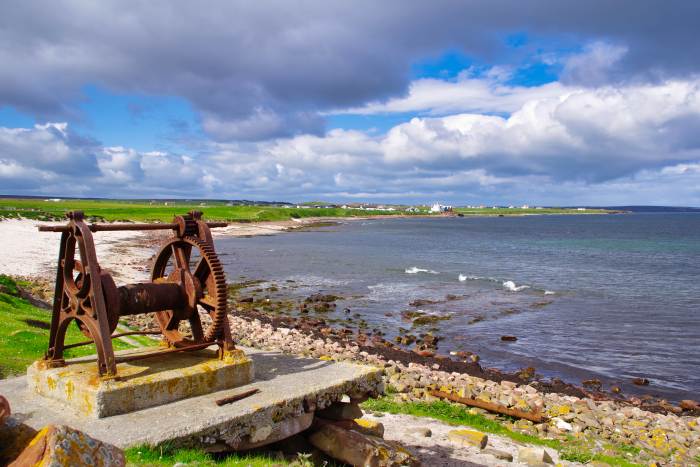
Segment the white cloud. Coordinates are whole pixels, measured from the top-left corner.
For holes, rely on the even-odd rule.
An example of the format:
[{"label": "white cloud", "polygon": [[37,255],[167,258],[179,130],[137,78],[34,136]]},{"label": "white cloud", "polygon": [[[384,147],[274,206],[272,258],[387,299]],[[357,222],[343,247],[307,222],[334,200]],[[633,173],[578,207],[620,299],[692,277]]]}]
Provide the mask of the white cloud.
[{"label": "white cloud", "polygon": [[529,101],[554,97],[573,90],[557,82],[535,87],[511,86],[504,84],[505,76],[500,73],[479,77],[475,77],[466,72],[453,81],[434,79],[419,79],[410,84],[407,95],[381,102],[372,102],[360,107],[336,110],[328,114],[347,114],[366,115],[392,113],[424,113],[430,115],[442,115],[461,112],[484,113],[510,113],[517,110]]},{"label": "white cloud", "polygon": [[[638,203],[700,204],[700,138],[696,129],[700,116],[700,81],[696,78],[658,83],[571,89],[562,87],[562,93],[541,93],[523,103],[507,117],[464,112],[440,117],[414,118],[389,130],[386,134],[335,129],[322,136],[308,134],[257,143],[207,143],[196,153],[179,155],[160,152],[143,153],[124,147],[101,147],[74,134],[66,124],[46,124],[27,129],[0,128],[0,178],[7,193],[136,196],[168,196],[304,200],[313,198],[410,200],[443,199],[454,202],[625,204]],[[93,172],[75,170],[91,160]]]}]

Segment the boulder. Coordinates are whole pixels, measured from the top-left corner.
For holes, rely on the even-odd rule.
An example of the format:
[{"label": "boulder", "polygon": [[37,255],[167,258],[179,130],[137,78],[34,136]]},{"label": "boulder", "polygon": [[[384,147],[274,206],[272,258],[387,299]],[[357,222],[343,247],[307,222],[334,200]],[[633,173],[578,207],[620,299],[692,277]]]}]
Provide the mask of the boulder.
[{"label": "boulder", "polygon": [[352,430],[346,430],[333,424],[326,424],[309,436],[309,442],[327,455],[339,461],[356,466],[378,467],[393,466],[418,466],[419,462],[412,454],[396,442],[386,441],[380,438],[363,434]]},{"label": "boulder", "polygon": [[48,425],[39,431],[22,453],[9,466],[14,467],[33,465],[87,465],[103,467],[121,467],[125,465],[125,459],[122,451],[116,447],[90,437],[84,433],[64,425]]},{"label": "boulder", "polygon": [[357,404],[351,403],[335,402],[328,407],[317,412],[316,415],[319,417],[332,420],[354,420],[363,416],[363,412]]},{"label": "boulder", "polygon": [[553,460],[549,454],[544,448],[538,447],[521,447],[518,451],[518,462],[527,464],[528,465],[554,464]]},{"label": "boulder", "polygon": [[480,449],[484,449],[488,442],[488,438],[486,434],[480,432],[475,430],[461,429],[457,430],[451,430],[448,434],[448,439],[453,442],[465,446],[474,446]]}]

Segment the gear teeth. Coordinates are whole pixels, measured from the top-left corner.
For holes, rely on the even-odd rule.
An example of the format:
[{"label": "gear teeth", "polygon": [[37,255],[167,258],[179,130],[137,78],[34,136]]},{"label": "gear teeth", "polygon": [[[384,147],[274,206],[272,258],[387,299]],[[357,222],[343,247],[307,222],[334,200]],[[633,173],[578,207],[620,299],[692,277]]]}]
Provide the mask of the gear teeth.
[{"label": "gear teeth", "polygon": [[210,272],[214,279],[215,289],[209,292],[211,295],[213,292],[216,297],[214,301],[216,304],[214,309],[209,313],[213,321],[205,331],[204,336],[205,341],[215,341],[223,336],[223,331],[227,321],[228,290],[223,266],[215,252],[213,245],[194,236],[189,235],[175,241],[183,241],[199,249],[202,259],[203,257],[209,266]]}]

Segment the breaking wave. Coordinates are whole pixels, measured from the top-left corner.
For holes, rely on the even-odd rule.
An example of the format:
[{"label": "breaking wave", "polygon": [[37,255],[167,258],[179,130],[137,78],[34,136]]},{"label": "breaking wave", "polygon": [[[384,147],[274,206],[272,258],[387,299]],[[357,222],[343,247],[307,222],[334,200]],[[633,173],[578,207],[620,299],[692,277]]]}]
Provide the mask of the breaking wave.
[{"label": "breaking wave", "polygon": [[510,281],[504,281],[502,285],[505,289],[510,291],[513,292],[518,292],[522,290],[528,289],[531,287],[527,285],[523,285],[517,286],[515,282],[508,280]]},{"label": "breaking wave", "polygon": [[424,273],[435,274],[439,274],[439,272],[432,270],[419,268],[414,266],[409,268],[405,269],[405,273],[410,274]]}]

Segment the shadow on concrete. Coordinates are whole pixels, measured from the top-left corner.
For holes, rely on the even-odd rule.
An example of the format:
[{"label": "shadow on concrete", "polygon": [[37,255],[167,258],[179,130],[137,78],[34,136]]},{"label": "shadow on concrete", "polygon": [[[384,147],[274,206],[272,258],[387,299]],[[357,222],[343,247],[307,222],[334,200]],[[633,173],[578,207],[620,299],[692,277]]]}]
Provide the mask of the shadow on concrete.
[{"label": "shadow on concrete", "polygon": [[312,358],[300,357],[291,356],[269,351],[258,351],[247,354],[253,361],[255,372],[254,381],[263,381],[275,379],[277,377],[289,374],[301,374],[305,372],[318,370],[333,365],[334,362],[320,360]]}]

